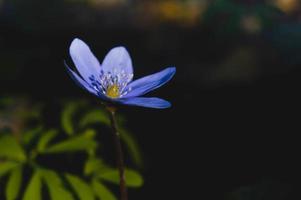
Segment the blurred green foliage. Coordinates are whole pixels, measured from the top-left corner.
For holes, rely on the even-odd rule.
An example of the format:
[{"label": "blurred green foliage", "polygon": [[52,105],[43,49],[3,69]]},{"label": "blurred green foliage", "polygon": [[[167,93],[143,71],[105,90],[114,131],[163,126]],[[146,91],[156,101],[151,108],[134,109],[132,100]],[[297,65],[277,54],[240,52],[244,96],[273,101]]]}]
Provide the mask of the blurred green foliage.
[{"label": "blurred green foliage", "polygon": [[[43,105],[35,106],[31,106],[26,99],[16,100],[12,98],[1,98],[0,103],[0,197],[2,192],[7,200],[38,200],[43,199],[47,196],[54,200],[71,200],[75,199],[84,200],[94,200],[98,199],[107,200],[113,200],[117,199],[112,191],[112,184],[119,185],[119,179],[118,170],[105,162],[105,159],[100,156],[99,147],[101,143],[96,135],[106,133],[109,129],[109,119],[105,110],[99,107],[95,108],[85,101],[66,101],[61,105],[60,116],[60,122],[58,126],[54,125],[46,125],[43,116]],[[121,134],[121,138],[125,145],[133,163],[140,168],[142,164],[142,160],[139,148],[134,138],[125,127],[125,119],[119,116],[118,120],[120,123],[119,130]],[[49,155],[59,155],[67,159],[74,159],[74,165],[82,167],[79,173],[72,169],[56,169],[51,164],[48,166],[47,162],[42,162],[43,158],[47,160]],[[125,172],[128,187],[136,188],[143,186],[143,180],[141,175],[135,170],[127,168]],[[105,130],[98,133],[99,125]],[[53,165],[63,165],[66,163],[56,163]]]}]

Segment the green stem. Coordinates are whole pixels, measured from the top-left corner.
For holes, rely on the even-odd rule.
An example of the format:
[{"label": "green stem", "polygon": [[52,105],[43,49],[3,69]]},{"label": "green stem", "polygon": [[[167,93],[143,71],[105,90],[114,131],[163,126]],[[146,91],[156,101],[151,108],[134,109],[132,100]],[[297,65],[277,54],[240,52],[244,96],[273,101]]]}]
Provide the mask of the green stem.
[{"label": "green stem", "polygon": [[121,200],[128,200],[127,193],[126,183],[125,179],[124,166],[124,161],[122,149],[120,140],[120,136],[117,127],[117,123],[115,113],[116,109],[112,107],[107,107],[108,111],[109,109],[111,125],[113,136],[114,141],[116,150],[117,163],[120,177],[120,192]]}]

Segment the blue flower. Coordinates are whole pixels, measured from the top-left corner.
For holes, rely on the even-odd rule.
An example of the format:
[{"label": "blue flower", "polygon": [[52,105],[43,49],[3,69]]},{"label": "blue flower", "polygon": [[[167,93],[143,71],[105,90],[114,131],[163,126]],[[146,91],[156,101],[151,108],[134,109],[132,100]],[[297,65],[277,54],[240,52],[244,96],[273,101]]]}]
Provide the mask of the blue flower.
[{"label": "blue flower", "polygon": [[169,108],[171,105],[168,101],[154,97],[139,97],[161,86],[167,82],[172,78],[176,71],[175,67],[169,67],[157,73],[132,81],[133,77],[133,71],[132,62],[128,52],[124,47],[116,47],[110,50],[101,64],[93,54],[88,46],[84,42],[79,39],[74,39],[69,49],[71,57],[80,75],[77,74],[66,65],[67,70],[72,78],[79,86],[105,101],[113,103],[154,108]]}]

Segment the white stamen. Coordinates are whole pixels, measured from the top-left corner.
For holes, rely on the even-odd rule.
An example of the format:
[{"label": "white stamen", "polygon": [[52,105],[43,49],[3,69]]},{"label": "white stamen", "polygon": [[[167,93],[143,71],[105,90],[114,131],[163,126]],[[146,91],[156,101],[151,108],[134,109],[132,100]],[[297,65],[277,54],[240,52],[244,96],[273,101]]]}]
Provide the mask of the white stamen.
[{"label": "white stamen", "polygon": [[113,87],[111,86],[116,85],[118,88],[120,95],[119,93],[119,97],[122,97],[128,93],[131,89],[132,88],[127,88],[126,90],[126,87],[133,77],[133,74],[127,74],[124,70],[118,71],[116,68],[112,70],[112,74],[111,72],[105,72],[101,71],[99,82],[93,81],[94,85],[93,87],[96,91],[101,92],[106,95],[107,93],[108,88]]}]

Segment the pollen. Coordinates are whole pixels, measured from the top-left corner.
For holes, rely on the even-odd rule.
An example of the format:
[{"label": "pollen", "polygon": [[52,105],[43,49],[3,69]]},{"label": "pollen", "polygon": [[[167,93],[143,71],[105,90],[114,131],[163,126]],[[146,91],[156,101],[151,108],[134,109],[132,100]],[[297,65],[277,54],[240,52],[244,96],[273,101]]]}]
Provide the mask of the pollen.
[{"label": "pollen", "polygon": [[109,86],[106,91],[106,95],[111,98],[118,98],[120,96],[120,92],[119,88],[117,84],[112,84],[114,85]]}]

